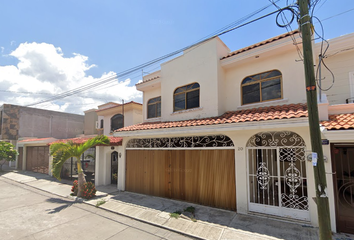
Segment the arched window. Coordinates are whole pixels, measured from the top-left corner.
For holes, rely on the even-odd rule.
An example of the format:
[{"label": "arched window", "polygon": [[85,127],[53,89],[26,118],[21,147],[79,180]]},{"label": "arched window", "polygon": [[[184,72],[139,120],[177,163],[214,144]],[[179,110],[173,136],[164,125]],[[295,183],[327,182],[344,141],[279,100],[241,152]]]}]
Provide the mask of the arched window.
[{"label": "arched window", "polygon": [[124,116],[121,114],[118,114],[114,115],[111,119],[111,131],[113,131],[118,129],[124,127]]},{"label": "arched window", "polygon": [[241,86],[242,92],[242,104],[248,104],[280,99],[282,98],[282,75],[280,71],[276,70],[270,71],[246,77],[242,82]]},{"label": "arched window", "polygon": [[188,109],[195,108],[199,107],[200,103],[199,105],[200,85],[197,83],[193,83],[188,85],[177,88],[174,92],[174,111],[178,111]]},{"label": "arched window", "polygon": [[152,118],[161,117],[161,97],[155,97],[157,98],[153,98],[148,101],[147,114],[147,118]]}]

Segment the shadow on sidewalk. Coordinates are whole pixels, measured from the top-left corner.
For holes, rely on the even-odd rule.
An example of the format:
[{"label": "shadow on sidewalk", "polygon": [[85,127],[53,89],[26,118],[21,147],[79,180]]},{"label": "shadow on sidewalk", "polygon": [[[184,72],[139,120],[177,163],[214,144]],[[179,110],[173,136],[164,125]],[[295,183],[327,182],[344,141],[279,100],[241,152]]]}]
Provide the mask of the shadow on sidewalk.
[{"label": "shadow on sidewalk", "polygon": [[[204,206],[186,202],[139,194],[128,192],[120,192],[112,198],[110,198],[127,204],[132,204],[141,207],[172,213],[176,211],[181,211],[191,206],[195,208],[195,217],[198,222],[202,222],[214,224],[214,226],[226,227],[231,230],[239,232],[255,233],[259,235],[265,235],[283,239],[318,239],[318,229],[305,224],[297,223],[292,223],[288,221],[283,221],[267,217],[263,217],[251,215],[237,214],[236,212]],[[300,233],[301,238],[298,237]]]}]

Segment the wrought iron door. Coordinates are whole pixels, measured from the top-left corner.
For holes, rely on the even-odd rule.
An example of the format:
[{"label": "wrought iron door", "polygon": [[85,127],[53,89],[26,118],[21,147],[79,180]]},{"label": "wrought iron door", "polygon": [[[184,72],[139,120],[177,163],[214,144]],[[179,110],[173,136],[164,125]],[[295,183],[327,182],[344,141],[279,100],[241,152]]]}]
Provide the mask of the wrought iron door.
[{"label": "wrought iron door", "polygon": [[337,231],[342,232],[350,233],[354,234],[354,146],[333,146],[332,149],[332,157],[334,155],[333,168],[336,173],[334,176],[334,185],[336,189],[336,211]]},{"label": "wrought iron door", "polygon": [[[248,158],[249,210],[251,211],[280,216],[285,217],[289,217],[304,220],[309,220],[308,203],[305,154],[305,147],[300,144],[300,146],[275,146],[287,137],[283,136],[277,140],[276,131],[266,135],[259,134],[260,142],[267,146],[258,146],[248,147]],[[261,141],[262,137],[268,140]]]}]

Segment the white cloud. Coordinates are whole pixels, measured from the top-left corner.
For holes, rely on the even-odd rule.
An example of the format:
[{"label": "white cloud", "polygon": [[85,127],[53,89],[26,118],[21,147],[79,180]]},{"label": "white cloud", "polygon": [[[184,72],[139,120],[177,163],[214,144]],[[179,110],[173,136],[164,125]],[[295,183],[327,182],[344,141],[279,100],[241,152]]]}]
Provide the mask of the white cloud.
[{"label": "white cloud", "polygon": [[[12,65],[0,66],[0,106],[4,103],[22,105],[26,105],[46,99],[54,95],[82,86],[99,81],[99,78],[87,75],[86,71],[96,66],[87,64],[88,57],[74,52],[72,57],[65,57],[61,49],[51,44],[35,43],[21,43],[10,55],[19,61],[17,66]],[[83,114],[83,111],[91,108],[95,108],[99,105],[109,101],[120,102],[123,98],[125,102],[132,101],[141,102],[142,93],[136,90],[135,86],[131,84],[130,78],[125,80],[118,80],[72,96],[49,103],[42,104],[34,106],[39,108]],[[106,78],[116,74],[113,72],[102,74],[101,78]]]}]

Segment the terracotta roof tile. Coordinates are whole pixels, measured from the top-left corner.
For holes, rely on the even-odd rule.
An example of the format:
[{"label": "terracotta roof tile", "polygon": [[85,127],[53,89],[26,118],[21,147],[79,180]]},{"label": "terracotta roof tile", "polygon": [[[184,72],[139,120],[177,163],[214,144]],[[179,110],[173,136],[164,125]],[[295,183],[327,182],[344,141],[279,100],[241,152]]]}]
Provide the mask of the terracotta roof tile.
[{"label": "terracotta roof tile", "polygon": [[230,53],[226,56],[221,58],[220,60],[222,60],[233,56],[241,53],[255,48],[273,42],[284,38],[295,34],[300,32],[297,30],[293,30],[295,31],[285,33],[285,34],[280,35],[266,40],[255,44],[241,49],[235,51]]},{"label": "terracotta roof tile", "polygon": [[267,107],[249,109],[241,110],[237,111],[227,112],[220,116],[216,117],[207,118],[201,119],[195,119],[179,121],[161,122],[147,122],[135,125],[129,126],[116,130],[116,132],[127,131],[147,130],[156,129],[166,128],[183,127],[195,126],[210,125],[223,124],[245,122],[261,121],[279,119],[285,119],[307,117],[308,115],[307,108],[306,104],[291,104],[289,105],[283,105]]},{"label": "terracotta roof tile", "polygon": [[18,141],[19,143],[30,142],[45,141],[45,140],[54,139],[50,137],[48,138],[37,138],[25,139]]},{"label": "terracotta roof tile", "polygon": [[157,76],[153,77],[149,79],[147,79],[139,83],[135,84],[136,86],[150,81],[160,78],[160,76]]},{"label": "terracotta roof tile", "polygon": [[[69,141],[71,141],[76,144],[80,144],[85,142],[89,139],[94,138],[92,137],[76,137],[78,138],[61,139],[56,141],[49,144],[50,145],[54,143],[62,142],[65,143]],[[108,137],[110,140],[110,145],[108,146],[121,146],[122,144],[122,138],[118,137]]]},{"label": "terracotta roof tile", "polygon": [[354,113],[351,113],[347,114],[342,114],[330,115],[328,121],[322,121],[321,124],[323,126],[328,130],[339,130],[350,129],[354,129]]}]

